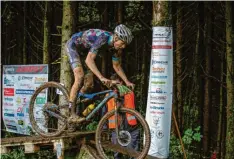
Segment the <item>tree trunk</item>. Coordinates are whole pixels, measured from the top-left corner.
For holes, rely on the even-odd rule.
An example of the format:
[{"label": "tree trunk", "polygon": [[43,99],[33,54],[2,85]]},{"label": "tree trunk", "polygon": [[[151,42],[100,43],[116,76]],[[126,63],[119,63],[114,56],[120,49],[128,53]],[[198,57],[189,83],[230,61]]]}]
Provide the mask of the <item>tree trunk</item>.
[{"label": "tree trunk", "polygon": [[177,115],[178,117],[178,125],[180,126],[180,130],[184,129],[183,128],[183,104],[182,99],[183,101],[182,88],[182,42],[182,14],[181,1],[177,2],[177,11],[178,11],[177,15],[176,30],[177,28],[176,37],[176,78],[177,76],[176,83],[176,88],[177,96],[176,94],[177,103],[176,101],[177,105],[175,106],[174,107],[174,111],[178,113]]},{"label": "tree trunk", "polygon": [[[117,24],[119,24],[123,23],[123,2],[122,1],[118,1],[117,4]],[[125,58],[127,56],[122,54],[122,50],[119,50],[119,51],[121,55],[120,61],[121,59],[120,63],[122,63],[122,58]]]},{"label": "tree trunk", "polygon": [[51,2],[47,1],[45,1],[45,5],[44,18],[44,33],[43,50],[43,64],[49,64],[50,62],[51,46],[52,48],[51,44],[50,31],[51,33],[50,25],[51,27],[50,22],[51,18],[48,17],[51,15]]},{"label": "tree trunk", "polygon": [[[71,69],[69,64],[68,59],[65,48],[66,43],[70,38],[71,37],[74,24],[74,18],[72,10],[73,3],[75,3],[76,2],[67,1],[63,1],[63,11],[62,30],[62,39],[61,46],[62,44],[61,51],[61,61],[60,78],[60,82],[64,84],[67,89],[69,90],[71,89],[72,79]],[[64,100],[65,101],[61,95],[60,102],[62,104],[64,104]]]},{"label": "tree trunk", "polygon": [[226,4],[226,47],[227,67],[227,75],[226,79],[227,85],[227,121],[226,148],[226,159],[232,159],[234,155],[234,146],[233,148],[234,142],[234,43],[233,36],[234,38],[233,27],[233,19],[232,7],[232,3],[231,1],[227,1]]},{"label": "tree trunk", "polygon": [[[103,21],[103,28],[106,29],[108,28],[108,2],[103,2],[104,4],[104,12],[102,17]],[[106,77],[107,68],[108,64],[107,61],[108,63],[108,54],[106,53],[104,53],[102,57],[102,62],[101,66],[102,74]]]},{"label": "tree trunk", "polygon": [[211,74],[211,40],[211,14],[209,10],[209,3],[205,2],[205,8],[207,15],[205,15],[206,19],[205,32],[205,44],[206,48],[205,53],[205,72],[204,91],[204,98],[203,117],[203,150],[205,157],[208,155],[209,151],[209,127],[210,123],[211,97],[211,84],[210,77],[209,77]]},{"label": "tree trunk", "polygon": [[27,64],[27,31],[26,33],[27,27],[27,17],[26,19],[27,15],[27,3],[29,2],[25,1],[24,2],[24,27],[23,25],[24,30],[23,45],[23,64]]}]

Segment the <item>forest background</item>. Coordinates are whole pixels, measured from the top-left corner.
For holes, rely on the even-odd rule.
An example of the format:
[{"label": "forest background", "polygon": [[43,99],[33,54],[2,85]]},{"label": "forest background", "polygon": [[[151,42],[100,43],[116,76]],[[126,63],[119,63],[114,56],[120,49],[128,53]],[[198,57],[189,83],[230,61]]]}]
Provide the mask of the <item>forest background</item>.
[{"label": "forest background", "polygon": [[[186,150],[190,158],[208,158],[215,155],[219,158],[232,158],[234,154],[234,53],[234,17],[233,15],[234,3],[230,1],[226,2],[219,1],[215,2],[205,2],[201,1],[191,2],[179,2],[174,1],[170,2],[130,1],[119,2],[77,1],[55,1],[51,2],[47,1],[27,1],[21,2],[5,1],[1,1],[1,65],[30,64],[49,64],[50,71],[49,80],[60,82],[65,82],[68,89],[71,87],[72,79],[72,73],[67,59],[65,58],[64,45],[71,35],[77,32],[91,28],[98,28],[110,31],[113,31],[116,25],[122,23],[126,24],[132,31],[134,35],[134,39],[128,47],[123,50],[122,65],[127,75],[136,85],[136,103],[137,109],[145,116],[149,76],[151,51],[152,41],[152,26],[159,26],[154,21],[157,13],[168,13],[168,18],[160,25],[173,27],[173,46],[174,50],[173,55],[174,72],[173,111],[175,113],[181,135],[182,135]],[[171,139],[170,151],[172,158],[181,158],[182,154],[174,122],[172,122]],[[105,76],[109,77],[113,72],[110,55],[103,53],[97,59],[98,67]],[[2,121],[2,137],[15,136],[4,131],[4,126]],[[157,9],[161,5],[162,10]]]}]

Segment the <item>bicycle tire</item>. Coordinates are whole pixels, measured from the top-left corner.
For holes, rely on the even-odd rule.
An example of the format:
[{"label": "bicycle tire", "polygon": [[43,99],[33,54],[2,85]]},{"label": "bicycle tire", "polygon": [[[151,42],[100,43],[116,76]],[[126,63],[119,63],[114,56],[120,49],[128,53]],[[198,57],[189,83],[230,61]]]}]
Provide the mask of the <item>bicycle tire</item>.
[{"label": "bicycle tire", "polygon": [[[144,147],[143,149],[137,158],[137,159],[141,159],[145,158],[149,150],[151,141],[151,136],[149,127],[146,121],[140,113],[133,109],[125,108],[121,107],[119,110],[119,112],[126,113],[130,113],[134,115],[142,125],[145,133],[145,138]],[[103,147],[101,141],[101,134],[103,127],[105,123],[106,120],[107,122],[109,118],[114,115],[115,111],[116,110],[112,110],[104,115],[102,119],[100,121],[97,127],[95,137],[96,147],[99,154],[103,159],[107,159],[108,158],[104,151],[102,147]]]},{"label": "bicycle tire", "polygon": [[[34,104],[38,95],[45,89],[52,88],[59,89],[63,94],[68,103],[69,99],[69,97],[68,92],[66,88],[60,84],[56,82],[51,81],[43,84],[35,90],[35,91],[31,98],[29,108],[29,116],[32,127],[38,134],[44,137],[52,137],[61,135],[64,131],[66,129],[67,125],[66,123],[63,123],[62,127],[61,124],[59,128],[56,132],[51,133],[43,132],[39,127],[37,124],[37,123],[36,119],[35,121],[34,108],[37,109],[34,106]],[[61,108],[64,108],[62,105]],[[43,108],[45,105],[44,103],[44,105]],[[68,106],[67,107],[68,109]]]}]

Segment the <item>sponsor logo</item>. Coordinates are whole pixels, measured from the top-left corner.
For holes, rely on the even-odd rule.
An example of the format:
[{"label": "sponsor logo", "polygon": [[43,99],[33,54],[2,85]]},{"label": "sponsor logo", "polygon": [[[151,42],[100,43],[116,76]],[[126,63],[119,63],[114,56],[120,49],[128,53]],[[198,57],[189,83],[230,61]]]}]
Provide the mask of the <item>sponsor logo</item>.
[{"label": "sponsor logo", "polygon": [[15,99],[6,97],[5,96],[4,101],[8,101],[11,102]]},{"label": "sponsor logo", "polygon": [[35,84],[41,84],[47,81],[47,78],[43,77],[35,77]]},{"label": "sponsor logo", "polygon": [[17,113],[17,116],[22,117],[24,117],[24,113]]},{"label": "sponsor logo", "polygon": [[27,80],[32,81],[33,77],[23,76],[18,76],[18,79],[19,81],[23,80]]},{"label": "sponsor logo", "polygon": [[169,28],[157,28],[157,31],[156,29],[153,35],[153,38],[169,38],[171,34],[171,29]]},{"label": "sponsor logo", "polygon": [[160,39],[158,40],[153,40],[153,42],[164,42],[168,43],[172,41],[170,40],[166,40],[168,39],[162,40],[164,39]]},{"label": "sponsor logo", "polygon": [[165,72],[165,68],[159,67],[153,67],[152,70],[154,73],[164,73]]},{"label": "sponsor logo", "polygon": [[19,85],[22,87],[25,87],[29,89],[32,89],[33,87],[34,86],[30,83],[24,83]]},{"label": "sponsor logo", "polygon": [[21,98],[19,97],[16,98],[16,103],[19,104],[21,104]]},{"label": "sponsor logo", "polygon": [[4,96],[14,96],[14,88],[4,88]]},{"label": "sponsor logo", "polygon": [[164,110],[164,107],[160,106],[150,106],[150,110],[151,109]]},{"label": "sponsor logo", "polygon": [[[14,82],[12,80],[8,79],[6,78],[8,77],[4,77],[4,84],[7,86],[14,86]],[[12,77],[14,77],[13,75]]]},{"label": "sponsor logo", "polygon": [[162,61],[152,60],[152,65],[157,64],[161,64],[168,65],[168,61]]},{"label": "sponsor logo", "polygon": [[36,104],[44,104],[46,102],[46,98],[42,97],[37,97],[36,100]]},{"label": "sponsor logo", "polygon": [[12,109],[4,108],[4,111],[10,113],[8,112],[13,113],[14,113],[14,110]]},{"label": "sponsor logo", "polygon": [[16,124],[14,120],[8,119],[4,119],[5,122],[9,124]]},{"label": "sponsor logo", "polygon": [[23,111],[23,107],[19,107],[17,108],[17,112],[18,112],[22,113]]},{"label": "sponsor logo", "polygon": [[161,117],[154,116],[153,119],[153,124],[156,128],[158,126],[160,121]]},{"label": "sponsor logo", "polygon": [[14,114],[10,113],[4,113],[4,116],[10,117],[14,117]]},{"label": "sponsor logo", "polygon": [[162,94],[163,93],[168,93],[164,91],[160,88],[156,88],[156,90],[154,91],[149,92],[152,93],[158,93]]},{"label": "sponsor logo", "polygon": [[5,71],[6,73],[13,72],[15,71],[13,67],[9,68],[5,68]]},{"label": "sponsor logo", "polygon": [[15,126],[6,124],[6,127],[11,130],[17,131],[17,127]]},{"label": "sponsor logo", "polygon": [[29,108],[26,108],[25,111],[27,115],[29,112]]},{"label": "sponsor logo", "polygon": [[164,136],[164,134],[162,130],[157,130],[156,133],[156,135],[158,139],[162,139]]},{"label": "sponsor logo", "polygon": [[172,46],[170,45],[154,45],[153,44],[152,49],[172,49]]},{"label": "sponsor logo", "polygon": [[149,103],[154,104],[158,104],[161,105],[166,103],[164,103],[152,102]]},{"label": "sponsor logo", "polygon": [[166,79],[168,77],[166,76],[160,76],[152,75],[151,78]]},{"label": "sponsor logo", "polygon": [[14,106],[13,103],[9,103],[5,102],[2,104],[5,106]]},{"label": "sponsor logo", "polygon": [[153,111],[153,110],[149,112],[152,114],[165,114],[165,112],[161,111]]},{"label": "sponsor logo", "polygon": [[157,84],[162,85],[167,83],[164,81],[151,81],[152,84]]},{"label": "sponsor logo", "polygon": [[156,58],[158,56],[168,56],[168,54],[166,53],[153,52],[153,58]]},{"label": "sponsor logo", "polygon": [[30,94],[30,95],[34,93],[35,90],[28,90],[20,89],[16,89],[16,94]]},{"label": "sponsor logo", "polygon": [[16,71],[18,73],[35,73],[42,72],[42,71],[45,66],[21,66],[17,68]]},{"label": "sponsor logo", "polygon": [[151,138],[154,138],[155,136],[155,132],[152,128],[151,130],[150,128]]},{"label": "sponsor logo", "polygon": [[44,123],[45,122],[44,118],[36,118],[36,122],[40,123]]},{"label": "sponsor logo", "polygon": [[24,125],[24,121],[22,120],[18,120],[18,124],[20,125]]},{"label": "sponsor logo", "polygon": [[157,100],[163,100],[163,101],[167,100],[167,96],[152,96],[151,94],[150,99]]}]

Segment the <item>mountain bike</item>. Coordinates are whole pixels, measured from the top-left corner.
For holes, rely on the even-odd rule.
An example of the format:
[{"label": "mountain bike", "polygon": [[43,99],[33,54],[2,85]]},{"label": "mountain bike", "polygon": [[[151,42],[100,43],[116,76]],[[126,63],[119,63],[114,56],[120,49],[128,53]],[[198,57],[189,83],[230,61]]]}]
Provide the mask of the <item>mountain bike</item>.
[{"label": "mountain bike", "polygon": [[[81,125],[85,124],[96,116],[97,112],[103,108],[109,100],[114,98],[116,104],[115,109],[106,113],[101,119],[98,124],[95,134],[95,141],[97,150],[102,159],[111,158],[117,153],[121,154],[121,158],[127,158],[134,157],[138,159],[142,159],[147,155],[150,145],[150,132],[149,127],[146,121],[140,113],[133,109],[125,108],[123,105],[123,99],[120,95],[117,85],[113,86],[108,90],[90,94],[82,94],[78,93],[78,100],[77,104],[69,108],[69,95],[67,90],[64,86],[59,83],[51,81],[43,84],[38,88],[37,88],[32,96],[30,101],[29,112],[30,121],[33,129],[40,135],[44,137],[51,137],[58,136],[67,131],[67,127],[70,125]],[[94,101],[98,101],[94,109],[85,117],[83,121],[77,120],[70,120],[71,116],[76,116],[77,111],[77,107],[79,108],[81,104],[91,100]],[[136,118],[137,124],[133,125],[128,125],[124,124],[126,116],[126,113],[133,115]],[[108,128],[109,119],[114,116],[116,128]],[[134,131],[139,131],[137,138],[134,139],[134,143],[132,143],[133,137],[130,133]],[[138,149],[137,150],[133,148],[129,145],[133,145],[136,144],[134,147]],[[115,142],[113,139],[113,134],[115,134]],[[58,96],[58,90],[61,92]]]}]

